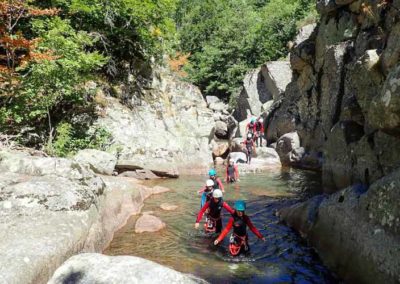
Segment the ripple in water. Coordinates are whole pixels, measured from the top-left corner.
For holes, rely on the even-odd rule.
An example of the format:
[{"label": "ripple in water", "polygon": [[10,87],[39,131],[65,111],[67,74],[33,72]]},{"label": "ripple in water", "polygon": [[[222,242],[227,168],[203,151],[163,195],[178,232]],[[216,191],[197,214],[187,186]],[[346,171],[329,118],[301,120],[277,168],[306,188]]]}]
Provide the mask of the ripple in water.
[{"label": "ripple in water", "polygon": [[[191,176],[173,180],[162,181],[161,185],[171,188],[171,192],[160,195],[153,196],[147,200],[143,211],[152,211],[167,224],[167,228],[159,232],[138,234],[134,234],[134,224],[137,218],[133,216],[126,226],[116,233],[115,238],[104,253],[110,255],[133,255],[143,257],[173,268],[181,272],[193,274],[213,283],[338,283],[339,281],[321,262],[314,250],[308,246],[293,230],[281,224],[274,213],[280,208],[294,203],[304,196],[317,193],[320,188],[320,180],[316,173],[291,169],[283,172],[256,174],[249,174],[242,177],[239,183],[227,186],[224,198],[232,207],[236,199],[245,199],[248,207],[247,213],[254,224],[266,238],[266,242],[259,241],[249,230],[250,254],[234,257],[230,256],[227,248],[229,239],[228,235],[221,245],[216,247],[213,243],[215,236],[206,235],[202,230],[195,230],[194,225],[197,213],[199,209],[200,198],[196,192],[202,185],[207,177]],[[164,211],[158,206],[164,202],[176,204],[180,207],[174,211]],[[227,223],[229,215],[223,214],[223,225]]]}]

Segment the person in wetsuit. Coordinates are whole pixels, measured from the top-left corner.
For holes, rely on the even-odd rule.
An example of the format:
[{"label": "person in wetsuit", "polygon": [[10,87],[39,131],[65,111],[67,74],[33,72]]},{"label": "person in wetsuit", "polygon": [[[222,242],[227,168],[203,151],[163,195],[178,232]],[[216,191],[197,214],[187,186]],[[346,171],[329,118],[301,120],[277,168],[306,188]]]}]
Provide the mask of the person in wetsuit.
[{"label": "person in wetsuit", "polygon": [[207,209],[209,209],[209,211],[207,215],[207,217],[214,221],[216,225],[216,233],[220,233],[222,229],[222,225],[221,212],[222,208],[224,208],[231,214],[235,213],[234,212],[234,211],[227,203],[223,201],[222,197],[223,195],[221,190],[217,189],[216,188],[213,192],[213,198],[212,198],[202,207],[197,216],[195,227],[197,229],[202,218]]},{"label": "person in wetsuit", "polygon": [[264,127],[263,118],[261,117],[256,121],[255,125],[256,124],[255,128],[256,132],[255,139],[257,147],[259,146],[262,147],[262,142],[264,135]]},{"label": "person in wetsuit", "polygon": [[217,178],[217,173],[215,169],[210,169],[209,172],[209,177],[214,183],[214,189],[219,189],[223,192],[225,192],[224,189],[224,187],[220,178],[218,176]]},{"label": "person in wetsuit", "polygon": [[243,143],[245,147],[245,151],[247,156],[247,163],[250,164],[253,151],[255,151],[255,145],[254,140],[253,140],[251,135],[249,133],[247,137],[247,138]]},{"label": "person in wetsuit", "polygon": [[234,162],[232,159],[230,159],[226,169],[226,181],[227,183],[239,181],[239,174],[238,167]]},{"label": "person in wetsuit", "polygon": [[214,181],[210,179],[209,178],[206,182],[206,183],[205,187],[198,191],[199,194],[201,194],[201,204],[200,208],[202,208],[206,202],[207,202],[211,199],[214,188]]},{"label": "person in wetsuit", "polygon": [[263,237],[261,233],[257,230],[250,220],[250,219],[245,213],[246,205],[243,200],[236,201],[234,206],[235,210],[228,222],[227,225],[218,237],[214,242],[214,245],[218,245],[225,237],[233,227],[233,231],[232,235],[231,240],[235,240],[235,238],[240,239],[238,240],[243,240],[242,247],[245,251],[249,250],[248,240],[247,225],[253,233],[260,239],[265,241],[265,237]]},{"label": "person in wetsuit", "polygon": [[247,135],[251,134],[253,138],[256,132],[256,120],[253,116],[253,119],[252,117],[250,121],[246,126],[246,135]]}]

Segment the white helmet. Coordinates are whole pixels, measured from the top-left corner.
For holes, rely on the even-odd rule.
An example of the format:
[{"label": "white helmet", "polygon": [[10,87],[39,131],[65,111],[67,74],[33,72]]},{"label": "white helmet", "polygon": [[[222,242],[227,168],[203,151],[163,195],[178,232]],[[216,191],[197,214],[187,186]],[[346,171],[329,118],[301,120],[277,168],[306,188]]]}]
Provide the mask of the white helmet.
[{"label": "white helmet", "polygon": [[215,186],[214,185],[214,181],[210,179],[209,178],[206,182],[206,186],[209,187]]},{"label": "white helmet", "polygon": [[259,121],[261,123],[263,123],[263,118],[260,118]]},{"label": "white helmet", "polygon": [[215,189],[213,192],[213,197],[216,198],[222,198],[223,194],[221,190],[219,189]]},{"label": "white helmet", "polygon": [[252,138],[252,134],[249,133],[247,136],[247,138]]}]

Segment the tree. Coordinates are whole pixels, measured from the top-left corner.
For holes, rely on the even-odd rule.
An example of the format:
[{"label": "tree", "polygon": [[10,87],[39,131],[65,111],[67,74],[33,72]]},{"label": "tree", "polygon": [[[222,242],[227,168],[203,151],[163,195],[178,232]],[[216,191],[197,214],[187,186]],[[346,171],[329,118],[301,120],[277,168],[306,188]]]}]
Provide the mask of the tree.
[{"label": "tree", "polygon": [[25,0],[9,0],[0,2],[0,88],[0,95],[2,95],[6,92],[10,95],[12,95],[19,79],[16,70],[17,68],[25,65],[31,61],[48,60],[54,59],[50,51],[45,53],[36,52],[35,49],[36,49],[39,38],[27,39],[18,28],[21,21],[28,18],[43,16],[54,16],[60,11],[56,9],[40,9],[31,5]]}]

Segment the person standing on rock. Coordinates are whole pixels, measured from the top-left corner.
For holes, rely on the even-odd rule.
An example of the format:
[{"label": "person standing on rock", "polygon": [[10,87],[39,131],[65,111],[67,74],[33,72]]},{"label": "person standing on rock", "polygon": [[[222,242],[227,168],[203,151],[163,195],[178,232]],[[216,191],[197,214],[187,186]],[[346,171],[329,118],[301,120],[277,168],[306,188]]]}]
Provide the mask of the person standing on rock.
[{"label": "person standing on rock", "polygon": [[206,202],[207,202],[211,199],[214,188],[214,181],[210,179],[209,178],[206,182],[206,185],[202,189],[197,192],[200,194],[202,194],[201,199],[201,204],[200,208],[202,208]]},{"label": "person standing on rock", "polygon": [[257,148],[258,146],[262,147],[262,142],[264,134],[264,127],[263,118],[261,117],[256,121],[255,126],[256,124],[256,133],[255,137]]},{"label": "person standing on rock", "polygon": [[232,159],[230,159],[226,169],[226,182],[228,183],[232,183],[234,182],[239,181],[239,173],[237,163],[236,165]]},{"label": "person standing on rock", "polygon": [[230,241],[229,249],[231,254],[235,256],[239,254],[242,249],[246,252],[249,251],[248,237],[247,230],[247,226],[259,239],[266,240],[262,235],[252,223],[249,217],[245,213],[246,207],[246,203],[242,200],[236,201],[234,206],[235,210],[228,222],[227,225],[222,232],[214,242],[214,245],[218,245],[225,237],[233,227],[233,232],[231,236]]},{"label": "person standing on rock", "polygon": [[223,207],[232,215],[234,211],[227,203],[223,201],[223,194],[221,190],[215,189],[212,194],[213,198],[212,198],[207,202],[205,204],[198,213],[195,225],[195,228],[198,229],[201,220],[205,212],[208,210],[205,228],[207,232],[213,232],[220,233],[222,229],[222,225],[221,212]]},{"label": "person standing on rock", "polygon": [[217,173],[215,169],[210,169],[209,172],[209,177],[214,183],[214,189],[219,189],[223,192],[225,192],[224,187],[220,178],[218,176],[217,178]]},{"label": "person standing on rock", "polygon": [[243,142],[245,150],[247,157],[247,163],[250,164],[253,151],[255,152],[255,143],[251,134],[248,134],[247,137],[247,139]]}]

